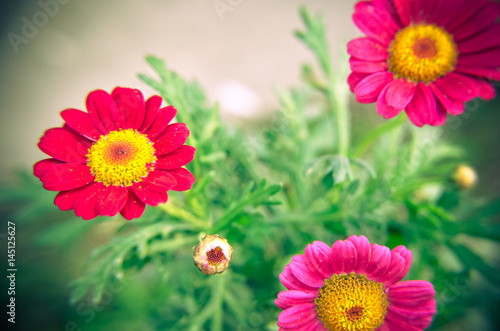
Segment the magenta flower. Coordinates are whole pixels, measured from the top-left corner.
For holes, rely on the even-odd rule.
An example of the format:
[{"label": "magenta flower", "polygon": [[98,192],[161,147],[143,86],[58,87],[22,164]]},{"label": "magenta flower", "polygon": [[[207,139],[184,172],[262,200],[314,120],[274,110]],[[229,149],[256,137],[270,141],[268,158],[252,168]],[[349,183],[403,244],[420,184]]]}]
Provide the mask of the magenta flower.
[{"label": "magenta flower", "polygon": [[357,331],[374,330],[383,331],[422,330],[429,326],[436,311],[435,292],[431,283],[417,280],[400,282],[409,270],[412,259],[411,252],[403,246],[398,246],[391,251],[388,247],[369,243],[366,237],[353,235],[345,241],[339,240],[331,247],[322,242],[316,241],[305,248],[305,255],[296,255],[279,276],[282,283],[289,290],[280,292],[275,304],[283,310],[278,317],[279,330],[314,330]]},{"label": "magenta flower", "polygon": [[367,37],[352,40],[347,45],[352,73],[348,79],[351,90],[355,93],[357,101],[364,103],[376,102],[376,111],[386,119],[396,116],[404,109],[409,118],[416,126],[445,124],[447,113],[454,116],[463,113],[464,103],[478,97],[488,100],[495,96],[495,90],[488,80],[500,80],[500,24],[495,23],[500,13],[500,4],[482,0],[445,0],[439,1],[413,0],[373,0],[356,3],[353,21]]}]

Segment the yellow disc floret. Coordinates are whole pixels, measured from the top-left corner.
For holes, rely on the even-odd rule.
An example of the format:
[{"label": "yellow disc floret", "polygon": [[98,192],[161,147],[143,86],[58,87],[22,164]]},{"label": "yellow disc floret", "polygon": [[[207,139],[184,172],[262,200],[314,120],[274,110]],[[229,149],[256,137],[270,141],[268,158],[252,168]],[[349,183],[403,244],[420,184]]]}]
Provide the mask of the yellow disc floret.
[{"label": "yellow disc floret", "polygon": [[389,70],[394,74],[395,78],[404,78],[409,81],[427,83],[432,82],[441,77],[454,70],[457,62],[458,52],[452,36],[442,28],[432,24],[420,24],[409,26],[397,32],[388,49],[390,56],[388,60]]},{"label": "yellow disc floret", "polygon": [[113,131],[105,136],[101,136],[99,140],[92,145],[87,155],[88,161],[87,165],[89,166],[93,175],[95,175],[95,181],[104,183],[107,186],[111,185],[118,186],[130,186],[135,182],[139,182],[152,170],[157,159],[155,155],[155,150],[152,142],[148,139],[146,135],[140,133],[133,129]]},{"label": "yellow disc floret", "polygon": [[365,275],[359,275],[352,273],[349,275],[333,275],[331,279],[325,280],[325,285],[321,288],[318,296],[315,301],[317,314],[325,327],[330,330],[341,331],[365,331],[374,330],[380,326],[383,322],[387,311],[388,303],[383,284],[368,280]]}]

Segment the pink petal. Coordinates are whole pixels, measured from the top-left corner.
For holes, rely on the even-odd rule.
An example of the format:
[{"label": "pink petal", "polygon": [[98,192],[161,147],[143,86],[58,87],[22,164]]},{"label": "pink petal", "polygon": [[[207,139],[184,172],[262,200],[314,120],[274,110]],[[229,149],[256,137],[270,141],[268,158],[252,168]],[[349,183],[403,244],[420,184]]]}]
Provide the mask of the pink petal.
[{"label": "pink petal", "polygon": [[91,174],[90,169],[87,165],[77,164],[63,163],[58,165],[54,165],[51,169],[43,174],[40,178],[45,189],[53,191],[65,191],[75,189],[84,186],[89,183],[94,181],[94,176]]},{"label": "pink petal", "polygon": [[54,128],[47,130],[41,138],[38,146],[42,151],[50,156],[62,161],[73,163],[86,163],[87,161],[86,155],[92,143],[87,139],[76,134],[73,130],[68,127],[64,127],[62,128]]},{"label": "pink petal", "polygon": [[355,87],[354,92],[356,96],[356,101],[363,103],[368,103],[375,102],[379,96],[381,92],[388,83],[392,81],[393,77],[392,73],[388,72],[380,72],[371,75],[360,81],[358,85]]},{"label": "pink petal", "polygon": [[101,134],[96,128],[90,119],[89,114],[80,110],[74,109],[67,109],[61,112],[61,116],[71,128],[77,132],[81,135],[93,141],[96,141],[100,138]]},{"label": "pink petal", "polygon": [[464,54],[458,57],[458,66],[467,66],[490,67],[494,67],[496,68],[500,66],[500,47],[492,49],[476,53],[468,54]]},{"label": "pink petal", "polygon": [[296,255],[292,258],[292,262],[290,265],[290,269],[293,274],[299,281],[308,286],[316,288],[321,288],[324,284],[324,278],[318,276],[309,269],[303,255]]},{"label": "pink petal", "polygon": [[[438,117],[439,117],[437,109],[436,100],[431,90],[423,83],[419,82],[416,87],[414,96],[406,108],[406,113],[409,118],[414,125],[421,127],[425,124],[435,123]],[[446,111],[445,113],[444,119],[446,119]]]},{"label": "pink petal", "polygon": [[432,91],[437,98],[448,112],[453,115],[458,115],[462,113],[464,109],[464,105],[463,101],[459,100],[453,99],[446,95],[441,91],[439,89],[434,83],[430,83],[429,86]]},{"label": "pink petal", "polygon": [[156,95],[152,96],[146,101],[145,106],[145,115],[144,120],[141,126],[139,131],[143,132],[147,131],[158,115],[162,102],[162,98],[159,96]]},{"label": "pink petal", "polygon": [[413,321],[422,319],[433,316],[436,311],[436,304],[434,298],[418,306],[402,306],[390,304],[388,310],[395,314],[390,316],[398,316],[400,320],[402,320],[414,325]]},{"label": "pink petal", "polygon": [[364,272],[371,258],[371,248],[370,244],[368,240],[365,236],[361,236],[357,237],[356,235],[352,235],[346,239],[352,243],[356,249],[357,255],[357,264],[354,270],[357,274]]},{"label": "pink petal", "polygon": [[393,3],[396,11],[401,22],[403,26],[408,26],[410,22],[411,8],[411,6],[410,1],[406,0],[392,0]]},{"label": "pink petal", "polygon": [[475,89],[476,85],[474,80],[464,75],[457,73],[451,72],[445,76],[436,80],[434,83],[441,92],[446,95],[453,99],[469,101],[477,96],[476,90]]},{"label": "pink petal", "polygon": [[305,260],[310,270],[320,277],[324,279],[331,278],[333,273],[331,269],[329,255],[330,257],[331,249],[327,244],[319,241],[315,241],[311,244],[307,245],[305,249]]},{"label": "pink petal", "polygon": [[447,117],[447,112],[446,110],[440,101],[436,101],[436,116],[432,122],[431,121],[430,125],[435,126],[439,126],[443,125],[446,121]]},{"label": "pink petal", "polygon": [[405,266],[400,276],[401,276],[402,279],[408,272],[411,266],[412,262],[412,255],[411,251],[406,248],[405,246],[401,245],[396,247],[392,250],[392,252],[398,253],[404,258],[405,262]]},{"label": "pink petal", "polygon": [[118,108],[112,97],[105,90],[95,90],[89,94],[86,100],[86,105],[90,119],[94,125],[102,134],[106,134],[110,131],[118,130],[120,125],[120,116]]},{"label": "pink petal", "polygon": [[391,259],[391,253],[389,247],[383,246],[376,244],[371,244],[371,259],[365,271],[368,279],[378,281],[387,271],[390,265]]},{"label": "pink petal", "polygon": [[125,205],[121,211],[120,212],[120,213],[125,219],[130,220],[141,217],[145,209],[145,203],[144,203],[134,194],[133,190],[129,186],[128,191],[129,189],[128,199]]},{"label": "pink petal", "polygon": [[311,303],[306,303],[308,304],[303,304],[294,306],[284,310],[280,314],[278,318],[278,325],[279,327],[296,329],[297,328],[305,325],[318,317],[315,310],[315,304]]},{"label": "pink petal", "polygon": [[181,146],[185,143],[189,135],[189,131],[184,123],[175,123],[167,126],[167,127],[160,137],[158,138],[154,144],[154,147],[156,151],[156,155],[164,155],[171,152],[175,150]]},{"label": "pink petal", "polygon": [[387,287],[399,281],[405,276],[404,271],[406,264],[406,260],[399,253],[392,251],[391,254],[391,262],[385,274],[380,277],[378,281],[382,283]]},{"label": "pink petal", "polygon": [[96,206],[96,210],[99,215],[108,216],[115,216],[124,206],[128,199],[129,192],[127,188],[122,186],[118,186],[110,185],[111,186],[104,187],[102,192],[98,198]]},{"label": "pink petal", "polygon": [[[449,23],[445,26],[447,31],[453,32],[458,28],[462,26],[467,26],[469,21],[483,9],[487,2],[485,1],[471,1],[469,0],[464,2],[460,9],[461,9],[457,14],[455,18],[449,21]],[[430,1],[426,1],[424,2],[430,3]]]},{"label": "pink petal", "polygon": [[400,19],[396,11],[393,3],[392,0],[372,0],[373,4],[376,9],[385,11],[386,13],[390,15],[395,24],[393,28],[394,28],[396,32],[398,30],[403,27],[401,23]]},{"label": "pink petal", "polygon": [[173,106],[169,106],[159,110],[158,114],[156,118],[152,124],[148,129],[143,131],[143,132],[147,134],[150,140],[154,142],[159,135],[165,130],[167,126],[170,122],[176,115],[177,111]]},{"label": "pink petal", "polygon": [[160,192],[152,190],[147,186],[142,183],[134,183],[132,186],[133,191],[140,200],[146,204],[153,206],[157,206],[161,203],[166,203],[168,199],[168,195],[166,191]]},{"label": "pink petal", "polygon": [[161,156],[159,156],[157,160],[155,165],[157,169],[167,170],[183,166],[192,161],[196,150],[194,147],[188,145],[184,145],[176,150],[168,154]]},{"label": "pink petal", "polygon": [[364,73],[374,73],[383,71],[387,71],[388,65],[386,61],[375,62],[371,62],[354,58],[355,57],[351,57],[349,60],[350,68],[353,72]]},{"label": "pink petal", "polygon": [[373,40],[369,38],[358,38],[350,41],[347,45],[347,52],[352,56],[359,59],[369,61],[375,62],[380,61],[385,61],[389,55],[386,47]]},{"label": "pink petal", "polygon": [[475,76],[478,76],[486,78],[490,80],[500,80],[500,69],[496,68],[480,68],[476,66],[464,66],[458,65],[455,69],[455,71]]},{"label": "pink petal", "polygon": [[53,158],[48,158],[50,159],[44,159],[40,161],[39,161],[33,166],[34,174],[37,178],[41,178],[42,176],[48,172],[51,172],[56,170],[58,168],[53,168],[56,166],[65,163]]},{"label": "pink petal", "polygon": [[100,215],[97,213],[96,206],[99,196],[102,192],[105,186],[101,183],[96,182],[87,186],[77,197],[75,201],[75,205],[74,209],[77,216],[81,217],[85,220],[89,220],[94,218]]},{"label": "pink petal", "polygon": [[495,89],[489,81],[481,78],[473,78],[475,82],[475,92],[478,96],[482,98],[482,99],[489,100],[493,99],[495,97],[496,93]]},{"label": "pink petal", "polygon": [[137,89],[117,87],[113,90],[111,95],[115,102],[119,110],[120,118],[120,125],[122,129],[140,129],[145,117],[145,105],[144,98],[141,92]]},{"label": "pink petal", "polygon": [[298,290],[300,291],[313,293],[317,294],[318,292],[318,288],[311,287],[303,283],[295,277],[290,268],[290,264],[286,266],[285,267],[283,271],[279,276],[279,278],[281,282],[287,289],[292,290]]},{"label": "pink petal", "polygon": [[453,35],[455,41],[458,42],[476,34],[489,27],[493,24],[500,14],[500,5],[492,2],[487,2],[484,7],[473,16],[463,25],[452,31]]},{"label": "pink petal", "polygon": [[387,11],[376,9],[370,1],[360,1],[355,6],[355,11],[352,17],[355,24],[361,31],[369,37],[379,42],[387,47],[394,36],[394,32],[398,29],[398,24],[394,22]]},{"label": "pink petal", "polygon": [[155,170],[148,173],[147,177],[144,178],[142,182],[146,187],[152,190],[159,192],[165,192],[173,187],[177,184],[175,179],[172,175],[165,171]]},{"label": "pink petal", "polygon": [[352,242],[349,241],[337,240],[333,245],[331,249],[330,260],[331,267],[334,274],[348,274],[356,269],[357,263],[357,254],[356,249]]},{"label": "pink petal", "polygon": [[422,331],[421,329],[414,326],[398,318],[393,314],[388,313],[386,317],[384,322],[384,326],[388,328],[388,330],[407,331]]},{"label": "pink petal", "polygon": [[390,82],[381,92],[376,104],[377,112],[386,119],[391,118],[397,115],[406,107],[413,97],[415,92],[415,84],[411,82],[408,82],[404,79],[398,79]]},{"label": "pink petal", "polygon": [[368,76],[370,75],[368,74],[367,74],[352,72],[348,77],[347,81],[350,87],[351,92],[354,92],[355,88],[361,80],[362,80]]},{"label": "pink petal", "polygon": [[418,306],[424,304],[433,298],[435,294],[435,291],[432,284],[426,281],[418,280],[411,280],[409,281],[405,281],[399,282],[391,286],[389,289],[387,296],[388,299],[391,304],[401,306]]},{"label": "pink petal", "polygon": [[315,293],[308,293],[300,291],[290,290],[286,291],[278,292],[278,298],[275,302],[277,306],[283,309],[289,308],[289,307],[306,303],[314,303],[314,301],[317,296]]},{"label": "pink petal", "polygon": [[75,201],[78,196],[83,190],[87,188],[87,186],[84,186],[79,188],[71,190],[66,191],[62,191],[57,194],[54,201],[54,204],[64,211],[74,209]]},{"label": "pink petal", "polygon": [[180,167],[172,169],[168,170],[164,170],[166,172],[172,176],[173,176],[177,184],[173,187],[172,186],[171,190],[178,191],[185,191],[191,189],[191,188],[195,181],[195,178],[191,172],[184,168]]},{"label": "pink petal", "polygon": [[472,37],[457,44],[459,54],[473,53],[492,48],[500,47],[500,40],[497,38],[500,34],[500,24],[496,24],[491,27]]}]

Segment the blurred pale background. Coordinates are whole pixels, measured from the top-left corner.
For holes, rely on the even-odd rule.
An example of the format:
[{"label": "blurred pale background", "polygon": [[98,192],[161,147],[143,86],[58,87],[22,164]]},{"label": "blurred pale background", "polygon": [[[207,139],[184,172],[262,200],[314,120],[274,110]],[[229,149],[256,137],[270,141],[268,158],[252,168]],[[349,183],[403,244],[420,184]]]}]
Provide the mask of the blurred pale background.
[{"label": "blurred pale background", "polygon": [[[206,90],[211,100],[220,102],[223,114],[243,118],[253,114],[265,115],[278,106],[272,89],[282,90],[299,83],[301,63],[313,61],[312,55],[293,35],[294,30],[302,27],[298,13],[299,5],[305,5],[314,13],[321,14],[326,24],[333,58],[337,58],[348,40],[359,34],[350,19],[355,0],[223,0],[219,1],[207,0],[182,1],[178,0],[57,0],[31,0],[12,4],[4,11],[3,30],[0,46],[0,90],[1,120],[0,125],[1,179],[8,179],[14,168],[29,168],[35,161],[47,157],[35,147],[39,138],[47,128],[61,126],[60,111],[66,108],[84,109],[85,96],[92,90],[101,88],[109,91],[117,85],[140,88],[147,97],[155,93],[135,77],[138,72],[152,73],[143,58],[147,53],[164,58],[169,67],[189,79],[197,80]],[[24,39],[23,29],[29,33],[26,21],[38,24],[37,32],[17,44],[8,38],[10,32]],[[44,10],[42,4],[49,4],[48,9]]]}]

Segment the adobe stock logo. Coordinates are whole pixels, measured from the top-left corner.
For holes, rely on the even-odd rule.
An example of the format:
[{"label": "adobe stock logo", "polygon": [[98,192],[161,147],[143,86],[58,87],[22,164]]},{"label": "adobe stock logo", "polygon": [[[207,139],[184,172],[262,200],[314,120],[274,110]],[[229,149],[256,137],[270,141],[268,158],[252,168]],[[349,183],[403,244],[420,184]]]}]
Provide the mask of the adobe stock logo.
[{"label": "adobe stock logo", "polygon": [[40,28],[44,27],[49,21],[49,17],[52,18],[59,12],[60,5],[66,4],[71,0],[39,0],[38,4],[41,9],[33,14],[31,21],[24,15],[21,19],[23,25],[21,29],[21,35],[10,31],[7,36],[16,54],[19,52],[19,45],[26,44],[38,34]]}]

